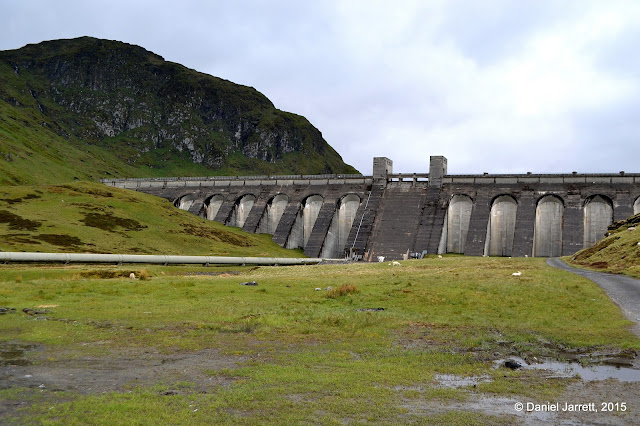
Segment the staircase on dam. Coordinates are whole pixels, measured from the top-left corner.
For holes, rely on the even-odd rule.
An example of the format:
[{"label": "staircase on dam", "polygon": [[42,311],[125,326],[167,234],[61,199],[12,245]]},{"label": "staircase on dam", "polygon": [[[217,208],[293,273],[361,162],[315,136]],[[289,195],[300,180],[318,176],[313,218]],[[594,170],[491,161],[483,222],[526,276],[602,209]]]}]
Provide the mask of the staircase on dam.
[{"label": "staircase on dam", "polygon": [[360,205],[355,217],[354,223],[350,232],[345,249],[348,253],[352,249],[357,255],[363,255],[366,250],[367,244],[372,234],[377,212],[379,208],[384,192],[384,187],[380,185],[373,185],[364,201]]},{"label": "staircase on dam", "polygon": [[388,187],[384,192],[373,228],[372,243],[369,248],[367,259],[375,261],[378,256],[384,256],[385,260],[400,259],[409,251],[413,251],[413,247],[418,233],[420,223],[428,192],[422,187]]}]

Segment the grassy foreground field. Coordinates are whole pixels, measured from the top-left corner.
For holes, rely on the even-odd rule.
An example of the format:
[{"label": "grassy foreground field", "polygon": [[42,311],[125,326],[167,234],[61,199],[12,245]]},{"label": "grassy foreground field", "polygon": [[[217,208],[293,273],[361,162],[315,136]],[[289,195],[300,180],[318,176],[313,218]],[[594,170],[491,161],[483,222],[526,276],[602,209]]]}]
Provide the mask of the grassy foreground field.
[{"label": "grassy foreground field", "polygon": [[[561,357],[567,353],[589,353],[640,349],[640,340],[629,332],[630,322],[593,282],[546,266],[543,259],[517,259],[448,257],[402,262],[402,266],[371,264],[244,268],[147,267],[147,281],[105,277],[142,273],[140,267],[42,267],[7,264],[0,269],[0,307],[16,307],[17,313],[0,315],[0,344],[22,345],[24,365],[13,369],[8,380],[0,381],[0,402],[6,423],[79,424],[278,424],[368,422],[378,423],[511,424],[515,421],[506,409],[495,414],[469,409],[473,401],[554,400],[576,379],[560,378],[540,370],[512,370],[496,368],[493,361],[516,355],[526,358]],[[453,378],[462,382],[460,386],[443,386],[443,380]],[[239,285],[252,279],[258,286]],[[510,275],[518,269],[523,273],[518,278]]]}]

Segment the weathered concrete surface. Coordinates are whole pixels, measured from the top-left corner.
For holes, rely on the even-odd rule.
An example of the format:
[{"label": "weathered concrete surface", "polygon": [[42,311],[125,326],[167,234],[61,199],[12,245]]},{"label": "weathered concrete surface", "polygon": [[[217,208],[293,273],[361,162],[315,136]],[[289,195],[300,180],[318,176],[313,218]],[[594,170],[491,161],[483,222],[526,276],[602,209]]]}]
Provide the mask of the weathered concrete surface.
[{"label": "weathered concrete surface", "polygon": [[528,256],[548,256],[569,255],[604,238],[607,226],[614,220],[623,219],[640,210],[640,174],[576,174],[541,175],[531,174],[495,175],[446,175],[447,161],[445,157],[432,157],[429,173],[393,174],[391,159],[375,157],[373,176],[347,175],[183,178],[110,180],[104,184],[145,192],[166,198],[178,207],[211,220],[242,227],[243,231],[273,234],[274,241],[284,247],[303,248],[309,256],[340,257],[352,253],[373,261],[378,255],[397,260],[407,253],[436,253],[453,252],[467,255]]}]

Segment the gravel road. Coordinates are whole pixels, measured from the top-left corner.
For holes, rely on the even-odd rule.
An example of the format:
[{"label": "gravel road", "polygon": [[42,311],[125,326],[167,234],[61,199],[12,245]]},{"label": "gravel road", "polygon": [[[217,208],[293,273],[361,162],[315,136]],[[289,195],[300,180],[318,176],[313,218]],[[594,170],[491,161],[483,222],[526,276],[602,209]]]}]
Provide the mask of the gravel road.
[{"label": "gravel road", "polygon": [[547,262],[550,266],[583,276],[598,284],[615,303],[619,306],[626,317],[635,323],[633,331],[636,335],[640,336],[640,279],[633,278],[625,275],[620,275],[597,272],[584,269],[575,268],[567,265],[558,258],[548,258]]}]

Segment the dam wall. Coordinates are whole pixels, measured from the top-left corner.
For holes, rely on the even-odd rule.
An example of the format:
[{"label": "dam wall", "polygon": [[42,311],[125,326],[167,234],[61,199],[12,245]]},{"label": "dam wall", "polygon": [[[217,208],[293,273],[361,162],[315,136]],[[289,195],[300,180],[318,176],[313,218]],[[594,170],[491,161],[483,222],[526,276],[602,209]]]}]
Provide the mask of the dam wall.
[{"label": "dam wall", "polygon": [[301,248],[308,257],[338,258],[349,257],[375,262],[381,255],[389,260],[439,253],[458,253],[475,256],[527,256],[550,257],[569,255],[594,244],[605,236],[608,224],[640,212],[640,175],[621,172],[614,174],[507,174],[447,175],[447,158],[432,155],[428,173],[393,174],[392,161],[384,157],[374,157],[373,175],[305,175],[185,178],[119,179],[102,180],[107,185],[140,191],[168,199],[177,207],[207,219],[238,227],[247,232],[271,234],[275,242],[285,248]]}]

